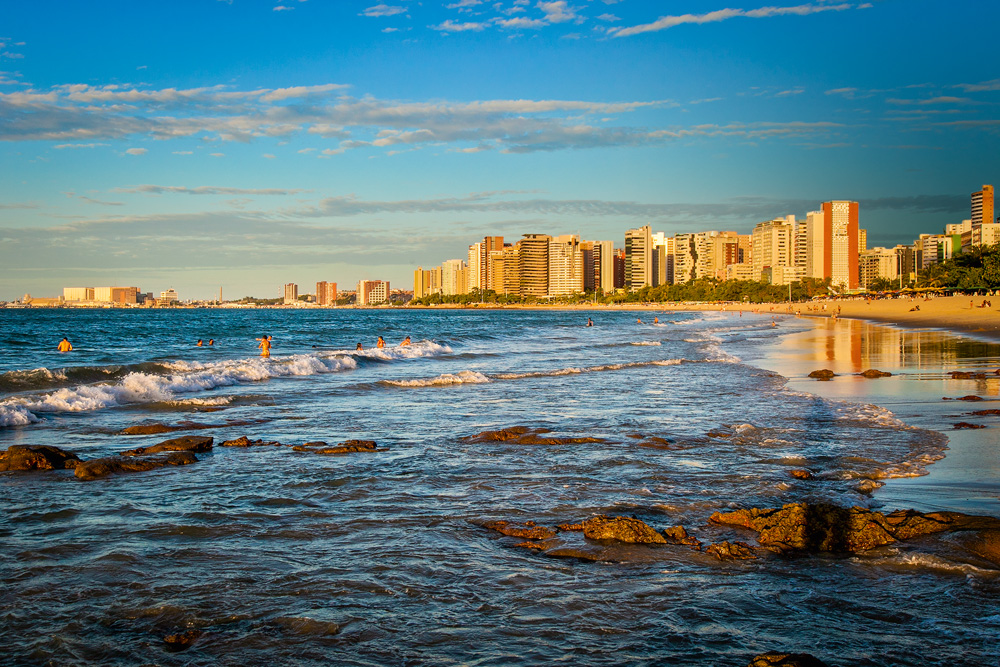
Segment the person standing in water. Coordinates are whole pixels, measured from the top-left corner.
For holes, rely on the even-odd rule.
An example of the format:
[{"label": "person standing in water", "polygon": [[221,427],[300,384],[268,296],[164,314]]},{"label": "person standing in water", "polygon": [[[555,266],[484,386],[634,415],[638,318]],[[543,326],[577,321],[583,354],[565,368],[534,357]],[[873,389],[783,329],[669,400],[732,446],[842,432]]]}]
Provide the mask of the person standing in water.
[{"label": "person standing in water", "polygon": [[57,351],[62,352],[67,352],[73,350],[72,344],[68,340],[65,336],[60,342],[57,347]]},{"label": "person standing in water", "polygon": [[385,346],[385,342],[382,336],[378,336],[377,343],[377,348],[384,348]]},{"label": "person standing in water", "polygon": [[588,318],[588,320],[586,326],[589,327],[590,327],[594,326],[593,322],[591,318]]},{"label": "person standing in water", "polygon": [[406,336],[400,344],[400,347],[404,347],[412,345],[411,344],[411,338],[410,336]]},{"label": "person standing in water", "polygon": [[258,346],[261,351],[261,357],[270,357],[271,337],[267,335],[263,335],[259,340],[259,344]]},{"label": "person standing in water", "polygon": [[361,342],[358,342],[356,346],[356,351],[363,351],[363,346]]}]

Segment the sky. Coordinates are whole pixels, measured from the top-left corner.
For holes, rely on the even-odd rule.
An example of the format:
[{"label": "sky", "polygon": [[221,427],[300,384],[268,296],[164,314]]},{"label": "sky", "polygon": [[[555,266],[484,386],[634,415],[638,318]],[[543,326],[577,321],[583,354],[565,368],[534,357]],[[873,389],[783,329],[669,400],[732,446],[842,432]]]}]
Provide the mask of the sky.
[{"label": "sky", "polygon": [[413,269],[467,256],[468,246],[486,235],[567,234],[622,244],[625,230],[647,224],[668,234],[718,229],[748,233],[757,222],[791,214],[801,216],[832,199],[857,200],[870,246],[904,243],[969,217],[969,195],[986,183],[1000,185],[1000,70],[995,41],[1000,4],[991,0],[811,0],[384,0],[174,0],[170,2],[33,2],[4,4],[0,29],[0,300],[60,294],[64,286],[134,285],[156,294],[173,286],[183,298],[279,297],[287,281],[309,294],[320,279],[350,290],[359,279],[382,279],[411,290]]}]

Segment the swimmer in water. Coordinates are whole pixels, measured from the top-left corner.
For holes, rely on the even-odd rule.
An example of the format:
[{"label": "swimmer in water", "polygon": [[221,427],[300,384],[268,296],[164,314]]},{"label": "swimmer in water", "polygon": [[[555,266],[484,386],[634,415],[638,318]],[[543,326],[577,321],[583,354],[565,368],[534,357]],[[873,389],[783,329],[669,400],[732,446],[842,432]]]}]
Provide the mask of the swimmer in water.
[{"label": "swimmer in water", "polygon": [[400,344],[400,347],[404,347],[412,345],[411,344],[411,338],[410,336],[406,336]]},{"label": "swimmer in water", "polygon": [[65,352],[72,351],[73,347],[65,336],[60,342],[57,347],[57,351],[61,352]]},{"label": "swimmer in water", "polygon": [[654,324],[658,324],[659,322],[658,317],[654,317]]},{"label": "swimmer in water", "polygon": [[208,344],[210,346],[214,346],[214,339],[209,339]]},{"label": "swimmer in water", "polygon": [[382,336],[378,336],[377,343],[377,348],[381,348],[380,349],[385,347],[385,342]]},{"label": "swimmer in water", "polygon": [[202,339],[198,339],[196,346],[200,347],[203,346],[203,342]]},{"label": "swimmer in water", "polygon": [[356,351],[363,351],[363,346],[361,342],[358,342],[356,346]]},{"label": "swimmer in water", "polygon": [[638,324],[642,324],[643,323],[641,319],[642,318],[637,318],[637,322]]},{"label": "swimmer in water", "polygon": [[586,326],[589,327],[590,327],[594,326],[593,322],[591,318],[588,318],[588,320]]},{"label": "swimmer in water", "polygon": [[259,343],[258,347],[261,349],[261,357],[270,357],[271,337],[265,334],[262,338],[258,339]]}]

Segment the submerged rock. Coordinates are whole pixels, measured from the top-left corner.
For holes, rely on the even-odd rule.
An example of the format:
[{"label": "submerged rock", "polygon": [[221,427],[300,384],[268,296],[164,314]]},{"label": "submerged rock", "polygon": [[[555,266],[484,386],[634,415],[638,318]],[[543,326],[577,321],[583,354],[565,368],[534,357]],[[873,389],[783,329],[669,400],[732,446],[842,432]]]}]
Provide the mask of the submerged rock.
[{"label": "submerged rock", "polygon": [[809,654],[801,653],[785,653],[773,652],[756,656],[748,663],[748,667],[828,667],[825,663]]},{"label": "submerged rock", "polygon": [[241,447],[264,446],[273,446],[277,447],[286,446],[281,443],[276,441],[252,440],[245,436],[240,436],[242,437],[232,440],[225,441],[220,444],[221,447]]},{"label": "submerged rock", "polygon": [[831,370],[827,369],[820,370],[816,370],[808,374],[808,378],[814,378],[820,380],[826,381],[830,380],[837,375]]},{"label": "submerged rock", "polygon": [[639,519],[619,516],[612,518],[604,516],[597,516],[582,522],[584,536],[590,539],[601,540],[601,539],[614,540],[627,543],[648,544],[665,544],[666,540],[662,535]]},{"label": "submerged rock", "polygon": [[747,528],[757,532],[759,544],[782,551],[830,552],[859,552],[898,541],[946,531],[981,530],[1000,526],[1000,519],[970,516],[952,512],[936,512],[924,514],[911,510],[896,511],[887,515],[858,507],[844,508],[829,504],[792,503],[777,509],[760,509],[756,508],[725,513],[716,512],[709,518],[712,523]]},{"label": "submerged rock", "polygon": [[[510,522],[503,520],[486,522],[483,526],[507,536],[517,537],[522,539],[539,540],[548,539],[556,536],[556,531],[550,528],[538,525],[531,521],[520,524]],[[527,546],[523,543],[516,546]]]},{"label": "submerged rock", "polygon": [[988,427],[984,425],[975,424],[963,421],[954,424],[953,428],[957,430],[964,429],[983,429]]},{"label": "submerged rock", "polygon": [[748,560],[757,558],[756,554],[751,546],[743,542],[737,541],[723,541],[723,542],[709,545],[705,552],[714,556],[720,560]]},{"label": "submerged rock", "polygon": [[971,401],[981,401],[985,399],[977,395],[967,395],[954,400]]},{"label": "submerged rock", "polygon": [[976,416],[993,416],[1000,415],[1000,409],[987,409],[983,410],[979,410],[971,412],[970,414]]},{"label": "submerged rock", "polygon": [[794,469],[790,471],[790,475],[794,478],[802,480],[809,480],[813,478],[813,474],[809,470],[803,469]]},{"label": "submerged rock", "polygon": [[865,371],[857,374],[860,376],[871,379],[875,379],[885,377],[891,377],[893,373],[881,371],[876,369],[870,369]]},{"label": "submerged rock", "polygon": [[986,377],[985,373],[979,372],[955,371],[947,373],[954,379],[985,379]]},{"label": "submerged rock", "polygon": [[128,427],[122,430],[120,434],[127,435],[151,435],[175,431],[181,429],[179,427],[167,425],[162,423],[157,422],[155,423],[141,424]]},{"label": "submerged rock", "polygon": [[79,463],[75,469],[75,476],[84,481],[89,481],[113,474],[129,472],[143,472],[171,465],[187,465],[197,462],[197,458],[191,451],[176,451],[164,457],[151,458],[109,457],[91,460]]},{"label": "submerged rock", "polygon": [[184,437],[175,438],[147,447],[141,447],[121,452],[120,456],[132,457],[160,453],[170,451],[186,451],[196,453],[203,453],[211,450],[213,445],[214,439],[208,436],[182,436]]},{"label": "submerged rock", "polygon": [[329,446],[324,442],[313,442],[291,447],[295,451],[316,453],[319,454],[343,454],[361,452],[378,452],[387,451],[387,449],[378,447],[376,441],[364,440],[349,440],[334,446]]},{"label": "submerged rock", "polygon": [[1000,567],[1000,529],[986,529],[975,534],[970,538],[965,540],[963,546],[971,552],[987,560]]},{"label": "submerged rock", "polygon": [[173,652],[179,652],[187,649],[199,638],[204,634],[201,630],[192,629],[184,632],[165,636],[163,640],[165,642],[167,650]]},{"label": "submerged rock", "polygon": [[9,471],[21,471],[67,469],[75,468],[81,461],[76,454],[53,446],[39,445],[12,445],[5,451],[0,453],[0,472]]},{"label": "submerged rock", "polygon": [[534,428],[522,426],[514,426],[498,430],[487,430],[471,436],[465,436],[464,440],[475,443],[506,442],[513,444],[534,445],[557,445],[595,443],[603,443],[607,441],[603,438],[585,437],[569,437],[549,436],[543,435],[550,433],[550,429],[544,428]]}]

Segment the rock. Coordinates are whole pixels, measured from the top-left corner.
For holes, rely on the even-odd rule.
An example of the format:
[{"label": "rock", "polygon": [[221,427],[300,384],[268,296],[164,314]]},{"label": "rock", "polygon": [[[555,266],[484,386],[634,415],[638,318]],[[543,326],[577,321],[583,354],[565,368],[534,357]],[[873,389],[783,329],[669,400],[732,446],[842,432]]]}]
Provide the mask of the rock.
[{"label": "rock", "polygon": [[813,478],[813,474],[809,470],[803,469],[794,469],[790,471],[790,475],[794,478],[802,480],[809,480]]},{"label": "rock", "polygon": [[204,634],[201,630],[192,629],[181,633],[169,635],[163,638],[167,646],[167,650],[173,652],[177,652],[185,650],[191,646],[194,642]]},{"label": "rock", "polygon": [[178,451],[171,453],[165,457],[151,458],[110,457],[91,460],[79,463],[75,469],[75,476],[84,481],[89,481],[112,474],[128,472],[138,472],[147,471],[171,465],[186,465],[197,462],[197,458],[191,451]]},{"label": "rock", "polygon": [[148,435],[164,433],[179,430],[178,427],[171,426],[156,422],[158,423],[143,424],[131,426],[122,430],[120,434],[127,435]]},{"label": "rock", "polygon": [[605,557],[602,552],[592,552],[568,547],[566,548],[557,548],[545,550],[544,555],[548,557],[565,559],[578,560],[589,562],[608,562],[609,558]]},{"label": "rock", "polygon": [[194,453],[200,453],[211,451],[214,440],[212,437],[204,436],[182,436],[184,437],[175,438],[147,447],[141,447],[121,452],[119,456],[140,456],[165,452],[170,451],[186,451]]},{"label": "rock", "polygon": [[581,532],[585,529],[582,523],[577,523],[575,524],[560,524],[556,527],[561,531],[570,532]]},{"label": "rock", "polygon": [[971,401],[980,401],[985,400],[981,397],[976,395],[967,395],[954,400]]},{"label": "rock", "polygon": [[257,440],[250,440],[246,435],[239,438],[222,442],[220,446],[225,447],[240,447],[263,446],[273,446],[278,447],[285,446],[281,443],[276,441],[265,441],[261,439]]},{"label": "rock", "polygon": [[984,425],[975,424],[963,421],[954,424],[954,429],[958,430],[961,429],[983,429],[988,427]]},{"label": "rock", "polygon": [[756,559],[757,556],[752,547],[744,542],[734,541],[733,542],[723,541],[723,542],[709,545],[706,550],[706,553],[712,554],[720,560],[743,560]]},{"label": "rock", "polygon": [[343,454],[361,452],[375,452],[388,451],[384,448],[379,450],[375,441],[365,440],[349,440],[334,446],[328,447],[325,442],[315,442],[291,447],[295,451],[308,452],[320,454]]},{"label": "rock", "polygon": [[538,542],[526,541],[514,545],[515,548],[524,548],[539,551],[545,550],[546,546],[542,543]]},{"label": "rock", "polygon": [[11,445],[8,449],[0,454],[0,472],[9,471],[21,471],[67,469],[75,468],[81,461],[76,454],[53,446],[37,445]]},{"label": "rock", "polygon": [[548,539],[556,536],[556,532],[550,528],[536,525],[534,522],[527,522],[523,524],[517,524],[501,520],[484,523],[484,527],[499,532],[504,535],[525,539],[536,540]]},{"label": "rock", "polygon": [[662,437],[654,436],[649,436],[637,445],[643,447],[662,449],[675,449],[674,444],[672,441]]},{"label": "rock", "polygon": [[829,504],[792,503],[777,509],[760,509],[756,508],[725,513],[716,512],[709,518],[712,523],[748,528],[758,532],[758,542],[763,546],[772,547],[780,551],[831,552],[859,552],[901,540],[947,531],[964,530],[980,530],[1000,526],[1000,519],[970,516],[952,512],[936,512],[924,514],[912,510],[898,511],[886,515],[858,507],[844,508]]},{"label": "rock", "polygon": [[993,530],[984,530],[974,534],[971,538],[964,541],[963,546],[973,553],[989,561],[1000,567],[1000,529]]},{"label": "rock", "polygon": [[523,426],[516,426],[494,431],[485,431],[471,436],[467,436],[463,439],[469,442],[479,443],[498,442],[508,442],[512,444],[529,445],[555,445],[597,443],[605,443],[606,439],[589,437],[572,437],[542,436],[552,431],[545,428],[531,428]]},{"label": "rock", "polygon": [[985,373],[981,373],[961,371],[953,371],[948,373],[953,379],[985,379],[986,376]]},{"label": "rock", "polygon": [[686,530],[682,525],[677,525],[663,530],[663,535],[670,540],[684,545],[693,547],[700,550],[701,546],[701,542],[697,539],[689,535]]},{"label": "rock", "polygon": [[832,370],[826,369],[812,371],[808,376],[810,378],[814,378],[818,380],[828,381],[837,376]]},{"label": "rock", "polygon": [[1000,409],[988,409],[984,410],[980,410],[969,413],[974,416],[993,416],[1000,415]]},{"label": "rock", "polygon": [[612,518],[604,516],[597,516],[583,522],[583,531],[586,538],[598,540],[614,540],[627,543],[658,544],[666,544],[666,539],[655,530],[638,519],[620,516]]},{"label": "rock", "polygon": [[756,656],[748,663],[748,667],[827,667],[827,665],[810,654],[798,653],[783,653],[773,652]]},{"label": "rock", "polygon": [[871,379],[875,379],[885,377],[891,377],[893,373],[878,370],[874,369],[870,369],[865,371],[857,374],[860,376]]},{"label": "rock", "polygon": [[198,430],[218,428],[232,428],[252,425],[269,421],[263,418],[256,420],[229,420],[224,423],[208,424],[189,421],[182,421],[175,425],[164,424],[158,422],[135,425],[121,431],[121,435],[148,435],[187,430]]}]

